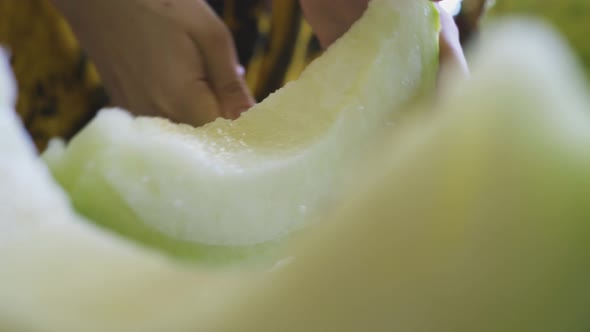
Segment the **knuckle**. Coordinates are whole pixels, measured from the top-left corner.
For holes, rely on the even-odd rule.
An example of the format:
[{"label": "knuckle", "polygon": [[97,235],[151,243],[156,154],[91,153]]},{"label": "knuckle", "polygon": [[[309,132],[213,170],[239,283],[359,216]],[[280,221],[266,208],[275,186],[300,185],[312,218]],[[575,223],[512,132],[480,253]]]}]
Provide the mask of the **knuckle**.
[{"label": "knuckle", "polygon": [[229,47],[232,40],[232,36],[231,33],[225,24],[221,22],[217,22],[214,24],[208,25],[207,28],[200,28],[205,31],[200,32],[201,37],[199,39],[209,47],[217,49]]}]

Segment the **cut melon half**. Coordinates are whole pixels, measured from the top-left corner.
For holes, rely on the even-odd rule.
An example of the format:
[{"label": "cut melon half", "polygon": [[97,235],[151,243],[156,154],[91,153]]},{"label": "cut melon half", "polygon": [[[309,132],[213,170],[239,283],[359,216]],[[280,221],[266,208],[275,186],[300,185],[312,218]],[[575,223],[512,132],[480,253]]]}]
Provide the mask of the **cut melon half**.
[{"label": "cut melon half", "polygon": [[428,0],[373,0],[362,18],[321,57],[311,64],[300,77],[245,113],[237,121],[219,120],[200,128],[174,124],[160,118],[134,118],[122,110],[105,110],[67,146],[54,142],[45,154],[45,159],[57,180],[71,197],[77,210],[98,223],[146,244],[163,248],[174,254],[218,260],[260,252],[268,244],[281,239],[304,226],[333,205],[333,199],[345,186],[347,178],[354,177],[354,162],[362,159],[380,132],[396,121],[396,117],[417,97],[432,90],[437,73],[438,53],[438,12]]}]

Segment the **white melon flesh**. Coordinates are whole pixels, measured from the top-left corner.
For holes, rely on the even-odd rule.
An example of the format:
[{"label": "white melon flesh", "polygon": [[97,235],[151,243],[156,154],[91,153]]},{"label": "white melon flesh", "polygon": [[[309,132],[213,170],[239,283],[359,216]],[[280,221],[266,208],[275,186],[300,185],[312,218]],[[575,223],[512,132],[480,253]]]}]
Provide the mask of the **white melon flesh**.
[{"label": "white melon flesh", "polygon": [[355,176],[353,166],[375,142],[374,138],[396,118],[413,99],[433,87],[437,71],[438,51],[438,15],[429,1],[402,1],[374,0],[361,20],[320,58],[309,66],[297,81],[291,83],[245,113],[236,121],[218,120],[201,128],[178,125],[156,118],[134,118],[121,110],[105,110],[65,148],[55,142],[45,156],[55,177],[72,198],[77,209],[86,216],[121,233],[181,255],[204,256],[221,251],[231,255],[264,249],[264,244],[284,237],[303,226],[333,204],[332,198],[345,188],[345,180]]}]

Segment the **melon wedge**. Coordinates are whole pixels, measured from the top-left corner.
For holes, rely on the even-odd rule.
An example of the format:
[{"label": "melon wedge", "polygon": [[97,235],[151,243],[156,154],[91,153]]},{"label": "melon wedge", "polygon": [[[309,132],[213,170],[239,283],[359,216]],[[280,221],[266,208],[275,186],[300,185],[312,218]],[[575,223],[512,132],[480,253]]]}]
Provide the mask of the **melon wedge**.
[{"label": "melon wedge", "polygon": [[333,206],[334,197],[345,188],[348,179],[355,176],[354,165],[375,142],[374,137],[395,121],[397,116],[417,97],[432,90],[436,76],[438,56],[438,14],[429,1],[374,0],[361,20],[320,58],[311,64],[298,80],[291,83],[251,109],[236,121],[218,120],[201,128],[178,125],[156,118],[133,118],[122,110],[105,110],[66,147],[54,142],[44,156],[56,179],[70,195],[77,210],[98,223],[146,244],[162,248],[174,254],[216,260],[262,252],[267,244],[281,239],[304,226]]},{"label": "melon wedge", "polygon": [[493,332],[554,331],[585,332],[589,327],[590,305],[590,113],[589,90],[580,75],[581,67],[573,64],[573,53],[552,31],[537,23],[525,21],[510,21],[489,28],[484,37],[484,44],[477,54],[472,79],[449,90],[436,111],[384,141],[388,149],[371,165],[372,185],[360,187],[334,219],[335,224],[323,223],[311,238],[303,242],[292,263],[251,288],[241,303],[234,302],[222,331],[336,331]]}]

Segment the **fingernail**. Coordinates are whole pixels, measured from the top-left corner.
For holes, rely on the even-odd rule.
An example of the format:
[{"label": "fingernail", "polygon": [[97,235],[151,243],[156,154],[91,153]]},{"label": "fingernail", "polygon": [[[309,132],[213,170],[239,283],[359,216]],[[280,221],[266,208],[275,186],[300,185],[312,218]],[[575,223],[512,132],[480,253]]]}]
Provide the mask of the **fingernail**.
[{"label": "fingernail", "polygon": [[245,68],[241,65],[237,65],[236,67],[236,71],[239,77],[240,76],[244,76],[245,74]]}]

